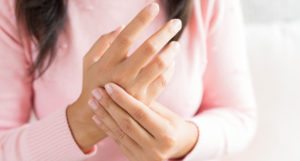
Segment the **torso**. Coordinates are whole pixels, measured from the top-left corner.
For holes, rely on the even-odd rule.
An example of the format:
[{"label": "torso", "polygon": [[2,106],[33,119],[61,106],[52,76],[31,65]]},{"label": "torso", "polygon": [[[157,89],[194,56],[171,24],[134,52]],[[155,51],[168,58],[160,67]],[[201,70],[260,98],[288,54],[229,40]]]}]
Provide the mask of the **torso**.
[{"label": "torso", "polygon": [[[126,24],[150,1],[142,0],[128,0],[124,1],[108,0],[69,0],[69,14],[67,23],[64,31],[61,35],[58,42],[58,51],[57,56],[54,62],[43,76],[34,82],[33,86],[34,90],[34,107],[36,115],[39,119],[45,117],[60,108],[65,107],[75,101],[81,92],[82,76],[82,58],[97,39],[103,34],[111,31],[122,24]],[[201,103],[203,91],[202,77],[206,66],[205,41],[201,40],[204,36],[195,38],[198,34],[191,31],[191,24],[185,30],[181,39],[182,51],[177,55],[176,62],[176,70],[172,80],[167,87],[158,98],[157,101],[169,108],[184,118],[190,118],[199,108]],[[106,139],[99,144],[98,154],[89,161],[94,161],[109,155],[110,160],[119,161],[127,160],[111,139]],[[165,9],[161,5],[161,11],[159,15],[149,27],[145,31],[134,45],[132,51],[138,46],[148,37],[163,25],[166,21]],[[37,52],[32,52],[33,58],[36,57]],[[105,145],[105,149],[100,147]],[[48,104],[43,103],[48,101]],[[195,18],[193,14],[192,19]]]}]

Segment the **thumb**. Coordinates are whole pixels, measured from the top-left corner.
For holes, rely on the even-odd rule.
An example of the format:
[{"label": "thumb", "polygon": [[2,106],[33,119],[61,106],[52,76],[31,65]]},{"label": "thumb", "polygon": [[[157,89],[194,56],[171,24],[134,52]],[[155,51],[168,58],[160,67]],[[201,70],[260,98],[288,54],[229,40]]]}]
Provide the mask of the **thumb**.
[{"label": "thumb", "polygon": [[123,29],[124,28],[123,24],[122,26],[119,26],[118,28],[111,32],[103,35],[97,40],[89,51],[84,57],[84,67],[85,69],[89,67],[93,64],[98,60],[99,60],[104,53],[110,46],[115,39]]}]

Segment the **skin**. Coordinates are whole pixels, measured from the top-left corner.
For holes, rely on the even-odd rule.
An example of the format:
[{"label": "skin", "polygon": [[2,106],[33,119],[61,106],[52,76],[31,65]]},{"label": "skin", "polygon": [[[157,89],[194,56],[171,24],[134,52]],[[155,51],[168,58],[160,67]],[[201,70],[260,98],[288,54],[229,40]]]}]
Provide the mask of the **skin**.
[{"label": "skin", "polygon": [[[100,37],[83,59],[83,82],[81,94],[77,100],[67,108],[67,117],[70,128],[74,138],[78,145],[84,152],[88,152],[93,146],[107,136],[105,131],[100,129],[92,118],[95,112],[89,106],[91,103],[90,98],[97,93],[94,89],[101,87],[110,82],[113,82],[124,88],[130,96],[142,102],[145,106],[152,105],[155,99],[165,87],[174,70],[174,57],[179,50],[179,46],[178,42],[174,42],[168,43],[176,34],[181,28],[181,24],[180,20],[171,20],[142,44],[137,50],[133,52],[131,56],[127,56],[129,50],[131,46],[143,30],[155,17],[159,11],[159,7],[155,2],[146,7],[125,27],[120,27],[114,31]],[[192,134],[195,134],[195,126],[190,126]]]},{"label": "skin", "polygon": [[98,93],[90,101],[91,106],[95,113],[94,120],[97,125],[111,137],[112,137],[131,161],[160,161],[172,158],[179,158],[187,154],[193,147],[196,141],[197,135],[197,130],[194,124],[186,121],[179,116],[162,105],[154,101],[151,105],[147,106],[129,94],[119,86],[113,83],[105,84],[105,90],[102,88],[95,89]]}]

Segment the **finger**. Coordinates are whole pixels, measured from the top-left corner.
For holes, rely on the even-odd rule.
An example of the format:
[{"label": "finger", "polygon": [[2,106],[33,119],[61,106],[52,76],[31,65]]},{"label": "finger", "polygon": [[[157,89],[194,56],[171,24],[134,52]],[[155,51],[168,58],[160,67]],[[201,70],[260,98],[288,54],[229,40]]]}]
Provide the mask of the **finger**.
[{"label": "finger", "polygon": [[178,53],[179,49],[179,45],[180,46],[178,42],[174,41],[175,42],[171,42],[163,52],[156,57],[145,67],[141,70],[136,79],[137,81],[137,85],[140,86],[147,86],[160,75],[165,71],[167,70],[167,69],[171,64],[174,60],[175,54]]},{"label": "finger", "polygon": [[113,132],[110,127],[105,124],[106,123],[101,123],[97,116],[95,115],[94,114],[93,119],[98,126],[110,137],[116,142],[128,158],[134,161],[135,161],[135,156],[134,154],[139,152],[141,151],[139,146],[124,133],[121,135],[125,135],[122,137],[127,137],[120,140],[120,137]]},{"label": "finger", "polygon": [[154,100],[161,94],[162,90],[164,90],[172,78],[173,75],[175,71],[175,61],[173,61],[172,65],[162,74],[156,78],[153,82],[151,82],[147,88],[147,95],[150,100]]},{"label": "finger", "polygon": [[[98,88],[92,91],[93,95],[97,95],[98,101],[101,106],[105,109],[118,125],[124,133],[130,137],[138,143],[141,147],[146,146],[150,146],[153,141],[153,137],[143,128],[125,111],[120,107],[116,104],[114,102],[106,93],[106,91],[100,88]],[[98,96],[101,95],[101,98]]]},{"label": "finger", "polygon": [[155,101],[153,101],[149,106],[149,108],[155,112],[162,117],[166,119],[171,123],[179,119],[177,119],[178,117],[174,112],[157,102]]},{"label": "finger", "polygon": [[[124,136],[122,131],[118,126],[114,120],[106,110],[99,104],[95,98],[91,98],[88,103],[90,107],[91,107],[94,112],[95,116],[92,117],[93,121],[101,128],[103,128],[103,123],[107,126],[105,127],[109,127],[110,131],[111,132],[115,135],[113,136],[118,136],[118,139],[121,140],[122,140]],[[106,130],[108,129],[101,129],[108,134]]]},{"label": "finger", "polygon": [[111,32],[107,34],[102,35],[94,44],[87,54],[84,57],[84,64],[85,68],[87,68],[96,62],[103,54],[106,51],[113,41],[122,30],[123,28],[123,26],[119,26],[118,28]]},{"label": "finger", "polygon": [[116,39],[112,44],[111,46],[103,56],[104,60],[102,61],[114,63],[119,62],[123,59],[124,59],[128,52],[132,44],[137,38],[143,30],[154,18],[158,13],[159,11],[159,7],[157,3],[153,2],[142,10],[125,28]]},{"label": "finger", "polygon": [[111,83],[105,85],[105,88],[107,92],[116,104],[118,104],[120,108],[129,113],[131,117],[132,117],[145,129],[153,136],[155,137],[159,137],[162,133],[166,133],[165,132],[167,125],[164,119],[151,110],[145,105],[141,102],[137,100],[133,97],[130,95],[120,87],[115,84]]},{"label": "finger", "polygon": [[[132,146],[128,146],[128,144],[122,143],[121,143],[108,127],[104,124],[100,124],[99,127],[110,137],[117,143],[123,152],[126,157],[131,161],[141,161],[140,159],[144,152],[138,147],[134,147],[136,146],[132,143],[133,144]],[[95,119],[95,122],[100,122],[97,117],[96,114],[93,118],[94,121]],[[142,158],[144,158],[143,156]]]},{"label": "finger", "polygon": [[140,46],[124,63],[125,66],[129,66],[131,70],[133,73],[137,73],[144,65],[152,59],[154,55],[158,53],[180,30],[182,26],[181,21],[178,19],[174,19],[170,21],[163,27],[157,32],[153,35]]},{"label": "finger", "polygon": [[131,150],[126,147],[122,145],[119,145],[124,154],[127,158],[128,159],[130,160],[128,161],[141,161],[137,159],[136,154],[139,154],[137,153],[129,151]]}]

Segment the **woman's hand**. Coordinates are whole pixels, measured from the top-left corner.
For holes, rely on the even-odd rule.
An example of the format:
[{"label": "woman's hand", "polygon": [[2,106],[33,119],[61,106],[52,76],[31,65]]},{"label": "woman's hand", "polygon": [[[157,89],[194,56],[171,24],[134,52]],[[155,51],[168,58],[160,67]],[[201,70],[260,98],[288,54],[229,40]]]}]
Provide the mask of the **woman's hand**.
[{"label": "woman's hand", "polygon": [[130,95],[120,87],[112,83],[105,85],[106,92],[103,88],[96,89],[98,94],[93,97],[90,101],[90,103],[96,115],[93,118],[100,128],[104,131],[117,142],[130,161],[160,161],[171,158],[178,158],[187,154],[193,147],[197,141],[198,133],[197,126],[190,122],[184,120],[177,115],[161,105],[159,103],[155,102],[148,106],[139,101]]},{"label": "woman's hand", "polygon": [[[141,11],[124,29],[120,28],[114,32],[103,36],[96,42],[92,48],[84,58],[83,71],[83,84],[81,94],[77,101],[70,105],[67,111],[67,116],[71,131],[76,141],[83,151],[87,151],[95,144],[106,136],[97,129],[91,119],[93,113],[88,107],[88,99],[90,98],[92,89],[103,86],[109,82],[114,82],[120,85],[124,88],[132,95],[142,101],[146,104],[150,104],[158,95],[166,84],[164,76],[168,71],[174,59],[175,53],[178,53],[178,42],[168,43],[176,34],[181,28],[181,21],[176,19],[170,21],[141,45],[131,56],[127,56],[130,47],[142,31],[154,18],[159,13],[159,8],[157,4],[153,3]],[[156,88],[156,90],[150,90],[156,86],[162,86],[162,88]],[[153,60],[152,58],[159,52],[160,52]]]},{"label": "woman's hand", "polygon": [[[127,57],[130,47],[142,31],[154,18],[158,13],[159,9],[157,4],[153,3],[140,12],[137,16],[118,36],[107,49],[98,61],[91,65],[83,74],[83,88],[82,95],[79,99],[84,100],[81,102],[87,102],[90,95],[91,90],[96,87],[100,87],[109,82],[114,82],[120,85],[128,91],[132,95],[147,104],[151,102],[154,98],[145,94],[151,94],[148,92],[140,92],[136,89],[146,89],[154,79],[158,78],[170,65],[174,61],[175,52],[178,48],[178,42],[173,42],[168,45],[167,44],[177,33],[181,28],[181,21],[177,19],[174,19],[170,21],[164,26],[141,45],[131,56]],[[94,50],[97,53],[98,44],[96,43],[92,49],[91,54]],[[156,57],[152,61],[152,59],[159,51],[165,47],[167,45],[165,49]],[[152,93],[151,96],[155,96]],[[99,45],[101,45],[100,41]]]}]

